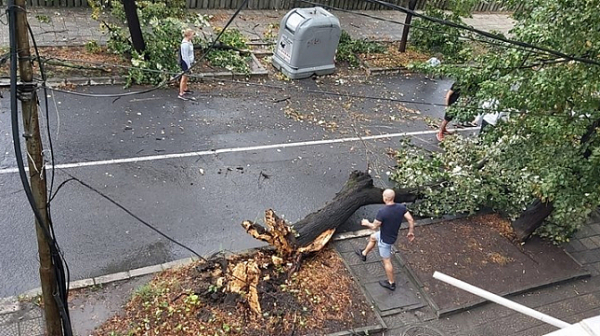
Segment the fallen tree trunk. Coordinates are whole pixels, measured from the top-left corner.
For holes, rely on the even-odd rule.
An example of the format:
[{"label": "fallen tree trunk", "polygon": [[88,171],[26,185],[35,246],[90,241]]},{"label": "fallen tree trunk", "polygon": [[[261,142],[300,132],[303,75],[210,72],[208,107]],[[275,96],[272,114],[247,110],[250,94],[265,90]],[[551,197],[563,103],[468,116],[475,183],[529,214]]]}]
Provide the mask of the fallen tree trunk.
[{"label": "fallen tree trunk", "polygon": [[516,237],[520,243],[527,240],[536,229],[543,225],[545,220],[552,212],[554,208],[551,202],[545,203],[537,199],[515,220],[511,223]]},{"label": "fallen tree trunk", "polygon": [[[512,224],[515,233],[518,240],[522,242],[528,239],[535,230],[544,224],[545,219],[551,214],[554,209],[552,202],[543,202],[537,198]],[[580,142],[583,154],[583,158],[588,160],[592,153],[592,148],[588,145],[594,138],[600,125],[600,118],[590,123],[587,127],[586,131],[581,137]]]},{"label": "fallen tree trunk", "polygon": [[[270,209],[266,211],[265,220],[267,229],[258,224],[246,220],[241,224],[249,234],[274,246],[283,256],[290,256],[295,254],[318,251],[327,243],[338,227],[346,222],[360,207],[371,204],[383,204],[382,195],[383,189],[374,186],[372,177],[365,172],[353,171],[343,188],[335,197],[322,208],[290,226]],[[412,191],[402,190],[396,190],[395,202],[413,202],[418,198],[418,194]]]}]

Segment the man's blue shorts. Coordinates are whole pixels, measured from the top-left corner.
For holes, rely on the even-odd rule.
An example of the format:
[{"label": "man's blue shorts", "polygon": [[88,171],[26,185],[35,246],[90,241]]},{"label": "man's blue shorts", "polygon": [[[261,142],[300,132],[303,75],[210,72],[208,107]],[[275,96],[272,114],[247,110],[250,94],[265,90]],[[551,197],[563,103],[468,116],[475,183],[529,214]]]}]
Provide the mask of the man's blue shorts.
[{"label": "man's blue shorts", "polygon": [[375,237],[377,241],[380,256],[384,259],[388,259],[391,258],[391,250],[392,244],[388,244],[382,241],[380,235],[380,231],[375,232]]}]

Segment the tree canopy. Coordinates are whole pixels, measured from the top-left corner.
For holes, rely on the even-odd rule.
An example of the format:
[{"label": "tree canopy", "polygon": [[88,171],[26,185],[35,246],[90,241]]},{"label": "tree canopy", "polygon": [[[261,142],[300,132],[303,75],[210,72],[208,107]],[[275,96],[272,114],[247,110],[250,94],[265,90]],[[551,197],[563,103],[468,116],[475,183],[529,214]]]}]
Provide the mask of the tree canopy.
[{"label": "tree canopy", "polygon": [[[502,111],[510,117],[479,137],[446,137],[442,145],[444,152],[428,153],[408,144],[403,145],[398,154],[398,168],[391,178],[402,187],[424,186],[424,200],[415,205],[415,211],[423,215],[436,216],[447,213],[473,212],[484,207],[491,207],[514,219],[535,200],[552,205],[554,210],[536,233],[559,242],[564,241],[583,224],[590,212],[600,205],[600,138],[597,133],[600,126],[600,66],[558,57],[530,48],[520,47],[482,37],[482,42],[468,44],[468,60],[460,64],[444,64],[434,68],[424,64],[416,66],[426,71],[452,77],[459,83],[476,89],[464,91],[459,102],[449,109],[460,120],[472,120],[479,114]],[[600,18],[597,14],[600,0],[531,0],[524,3],[522,9],[514,14],[515,26],[510,32],[511,39],[555,50],[565,54],[600,62]],[[497,101],[492,108],[482,109],[482,103]],[[517,0],[510,0],[506,5],[514,5]]]}]

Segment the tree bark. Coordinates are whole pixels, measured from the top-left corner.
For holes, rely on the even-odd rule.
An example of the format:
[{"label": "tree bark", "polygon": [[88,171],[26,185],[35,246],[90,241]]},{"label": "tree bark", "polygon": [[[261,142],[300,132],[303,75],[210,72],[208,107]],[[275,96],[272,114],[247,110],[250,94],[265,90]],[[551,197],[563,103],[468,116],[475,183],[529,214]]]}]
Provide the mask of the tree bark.
[{"label": "tree bark", "polygon": [[141,29],[139,18],[137,12],[137,6],[135,0],[122,0],[123,4],[128,26],[133,46],[137,53],[141,55],[145,50],[145,43]]},{"label": "tree bark", "polygon": [[[512,224],[512,226],[517,237],[521,242],[527,240],[536,229],[543,225],[544,221],[552,212],[554,208],[551,202],[544,203],[538,199],[536,199],[527,210],[522,213]],[[596,133],[599,126],[600,128],[600,119],[597,119],[588,126],[586,131],[580,140],[583,151],[583,158],[587,159],[592,155],[592,150],[588,145]]]},{"label": "tree bark", "polygon": [[552,212],[554,208],[551,202],[544,203],[538,199],[536,199],[527,210],[524,211],[516,220],[512,222],[512,226],[517,239],[522,242],[528,239],[534,231],[542,225],[544,221]]},{"label": "tree bark", "polygon": [[[294,228],[298,235],[295,240],[296,245],[300,247],[308,245],[323,232],[331,229],[335,229],[347,221],[360,207],[371,204],[383,204],[382,194],[383,190],[374,186],[372,177],[368,174],[363,172],[354,171],[340,192],[336,194],[333,200],[328,203],[321,209],[307,216],[294,224]],[[396,191],[396,202],[413,202],[417,198],[415,194],[407,191]]]},{"label": "tree bark", "polygon": [[[383,204],[382,195],[383,189],[374,186],[372,177],[364,172],[354,171],[340,192],[321,209],[308,215],[303,219],[290,226],[274,214],[273,210],[267,210],[265,219],[268,229],[250,221],[245,221],[241,224],[249,234],[274,246],[284,255],[289,256],[293,254],[311,252],[320,250],[327,242],[338,227],[346,222],[360,207],[371,204]],[[418,197],[418,193],[408,190],[396,190],[395,202],[414,202]]]}]

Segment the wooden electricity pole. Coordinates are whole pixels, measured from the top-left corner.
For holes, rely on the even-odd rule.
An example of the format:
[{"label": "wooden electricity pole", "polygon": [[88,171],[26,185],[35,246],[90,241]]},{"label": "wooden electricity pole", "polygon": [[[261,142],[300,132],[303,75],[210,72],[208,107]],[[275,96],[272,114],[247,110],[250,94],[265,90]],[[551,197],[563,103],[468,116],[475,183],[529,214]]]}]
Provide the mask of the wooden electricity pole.
[{"label": "wooden electricity pole", "polygon": [[37,209],[41,215],[42,223],[36,221],[35,225],[36,231],[40,264],[39,268],[44,306],[47,336],[63,336],[62,325],[55,296],[58,297],[58,289],[48,238],[42,227],[46,228],[46,232],[50,232],[47,210],[47,189],[43,166],[42,145],[39,125],[36,88],[33,82],[33,71],[31,59],[26,11],[26,0],[14,0],[15,7],[8,10],[15,10],[16,35],[21,89],[19,91],[22,104],[22,115],[27,152],[30,182],[31,188]]},{"label": "wooden electricity pole", "polygon": [[[409,30],[413,15],[411,13],[407,13],[406,15],[405,24],[403,28],[403,31],[399,49],[400,52],[405,52],[409,33]],[[418,0],[409,0],[409,10],[414,11],[416,7],[417,1]]]}]

